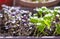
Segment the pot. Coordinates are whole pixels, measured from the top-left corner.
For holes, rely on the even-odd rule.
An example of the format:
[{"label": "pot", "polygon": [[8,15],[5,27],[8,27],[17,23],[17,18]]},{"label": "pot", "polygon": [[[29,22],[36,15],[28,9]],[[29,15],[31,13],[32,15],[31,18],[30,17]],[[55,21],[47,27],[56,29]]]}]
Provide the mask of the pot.
[{"label": "pot", "polygon": [[43,2],[36,3],[28,2],[20,0],[18,0],[16,3],[17,6],[29,7],[30,8],[40,7],[44,6],[49,7],[53,6],[59,3],[59,0],[51,1],[52,2],[41,3]]}]

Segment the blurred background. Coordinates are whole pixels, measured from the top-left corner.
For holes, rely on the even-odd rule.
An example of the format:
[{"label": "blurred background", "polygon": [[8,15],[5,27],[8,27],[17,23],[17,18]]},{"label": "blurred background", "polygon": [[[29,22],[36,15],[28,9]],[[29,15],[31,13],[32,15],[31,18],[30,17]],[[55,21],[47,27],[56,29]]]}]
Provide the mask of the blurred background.
[{"label": "blurred background", "polygon": [[8,5],[9,6],[16,6],[25,7],[32,8],[45,6],[50,7],[56,6],[60,6],[59,2],[60,4],[60,0],[52,1],[54,2],[42,3],[31,3],[33,2],[30,3],[19,0],[0,0],[0,10],[2,8],[1,5],[4,4]]}]

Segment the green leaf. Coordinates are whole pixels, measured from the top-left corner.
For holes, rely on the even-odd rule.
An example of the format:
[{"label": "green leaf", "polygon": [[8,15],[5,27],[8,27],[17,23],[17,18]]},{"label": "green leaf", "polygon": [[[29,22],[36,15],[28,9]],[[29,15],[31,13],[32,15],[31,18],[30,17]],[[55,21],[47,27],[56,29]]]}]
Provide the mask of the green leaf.
[{"label": "green leaf", "polygon": [[30,22],[35,23],[39,22],[38,21],[38,18],[31,17],[30,20]]},{"label": "green leaf", "polygon": [[40,8],[43,10],[48,10],[48,8],[44,6]]},{"label": "green leaf", "polygon": [[56,16],[58,14],[58,10],[54,10],[53,14],[54,12],[54,16]]},{"label": "green leaf", "polygon": [[51,23],[51,21],[47,19],[43,21],[45,22],[44,23],[47,25],[48,29],[50,29]]}]

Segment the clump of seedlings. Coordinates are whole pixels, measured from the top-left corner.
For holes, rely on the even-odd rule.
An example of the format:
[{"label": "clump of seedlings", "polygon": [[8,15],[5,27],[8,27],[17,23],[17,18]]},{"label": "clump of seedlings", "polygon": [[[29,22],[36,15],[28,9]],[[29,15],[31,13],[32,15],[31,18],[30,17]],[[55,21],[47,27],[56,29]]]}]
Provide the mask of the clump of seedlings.
[{"label": "clump of seedlings", "polygon": [[40,8],[34,9],[38,12],[34,14],[32,14],[34,15],[30,17],[30,22],[34,24],[36,26],[36,30],[34,34],[36,36],[47,36],[60,35],[60,28],[59,30],[60,24],[59,25],[60,21],[60,13],[59,15],[60,11],[59,13],[59,8],[54,8],[54,10],[49,9],[45,7]]},{"label": "clump of seedlings", "polygon": [[37,8],[34,10],[38,12],[36,13],[32,13],[29,11],[23,10],[22,11],[20,7],[12,7],[4,5],[1,7],[3,7],[2,11],[0,13],[0,36],[56,36],[60,35],[60,12],[59,8],[54,8],[54,10],[49,9],[45,7]]},{"label": "clump of seedlings", "polygon": [[[31,35],[31,33],[33,33],[34,30],[34,25],[32,23],[29,22],[29,17],[31,12],[23,10],[20,9],[20,7],[10,7],[10,6],[6,6],[6,5],[1,6],[4,8],[2,9],[3,11],[2,11],[4,13],[0,14],[0,18],[2,19],[0,21],[2,21],[0,24],[0,32],[2,36],[28,36]],[[3,21],[2,20],[3,20]],[[3,23],[2,22],[3,22]],[[2,23],[2,24],[1,23]]]}]

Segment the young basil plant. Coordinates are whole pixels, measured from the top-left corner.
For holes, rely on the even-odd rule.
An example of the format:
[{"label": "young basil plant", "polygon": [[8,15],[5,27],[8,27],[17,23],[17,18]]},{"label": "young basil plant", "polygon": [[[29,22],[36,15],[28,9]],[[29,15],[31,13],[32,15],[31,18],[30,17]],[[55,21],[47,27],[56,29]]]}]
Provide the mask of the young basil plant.
[{"label": "young basil plant", "polygon": [[55,17],[59,12],[59,8],[54,8],[53,14],[54,14]]},{"label": "young basil plant", "polygon": [[[34,16],[30,18],[30,22],[34,23],[35,24],[37,29],[38,29],[39,32],[40,30],[40,33],[44,32],[44,29],[47,27],[50,31],[51,25],[51,24],[58,13],[58,9],[51,10],[45,7],[41,7],[43,8],[39,8],[35,10],[39,13],[33,14],[35,15]],[[60,25],[58,25],[57,29],[56,27],[56,32],[59,33],[60,33],[59,29],[58,31]],[[38,19],[38,14],[39,14],[40,17]],[[43,15],[44,13],[44,17]]]},{"label": "young basil plant", "polygon": [[48,28],[49,29],[50,29],[51,23],[52,22],[54,17],[53,18],[53,14],[49,13],[50,14],[46,14],[44,17],[44,22]]},{"label": "young basil plant", "polygon": [[43,21],[43,18],[33,17],[31,17],[30,19],[30,23],[31,22],[35,24],[37,29],[39,29],[37,30],[41,32],[40,33],[44,31],[45,27],[45,25]]},{"label": "young basil plant", "polygon": [[37,23],[37,26],[36,27],[40,33],[43,33],[46,26],[45,24],[41,23]]},{"label": "young basil plant", "polygon": [[43,13],[44,15],[47,14],[51,13],[50,9],[46,8],[47,7],[43,7],[41,8],[36,8],[36,10],[38,13],[37,14],[41,17],[43,17]]},{"label": "young basil plant", "polygon": [[43,10],[41,8],[37,8],[36,11],[39,13],[37,13],[41,18],[42,16]]},{"label": "young basil plant", "polygon": [[55,33],[60,34],[60,24],[58,24],[60,23],[56,24],[56,29]]},{"label": "young basil plant", "polygon": [[38,17],[30,17],[30,22],[34,23],[38,23]]}]

